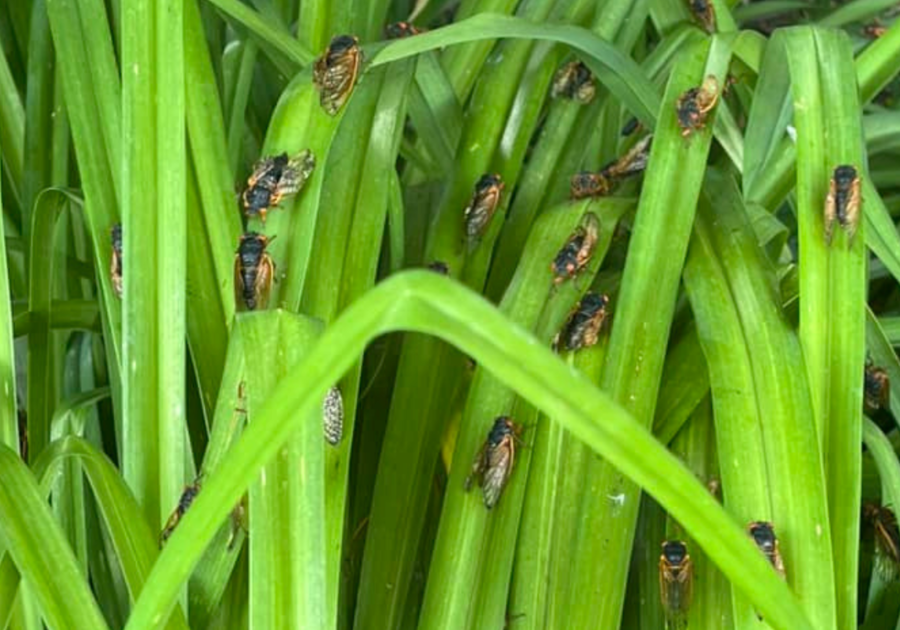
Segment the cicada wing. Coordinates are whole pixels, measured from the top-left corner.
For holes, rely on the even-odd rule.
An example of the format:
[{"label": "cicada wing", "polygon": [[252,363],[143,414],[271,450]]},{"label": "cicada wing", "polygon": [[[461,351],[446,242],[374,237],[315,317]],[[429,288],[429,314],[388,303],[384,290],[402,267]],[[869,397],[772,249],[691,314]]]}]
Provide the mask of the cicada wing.
[{"label": "cicada wing", "polygon": [[245,288],[241,266],[240,256],[236,254],[234,264],[234,287],[235,303],[239,305],[244,304],[244,296]]},{"label": "cicada wing", "polygon": [[490,509],[497,503],[510,475],[514,459],[514,443],[512,437],[508,437],[497,446],[488,450],[487,457],[488,461],[483,480],[482,486],[485,506]]},{"label": "cicada wing", "polygon": [[467,493],[471,489],[473,482],[477,482],[480,486],[482,484],[484,472],[487,466],[486,452],[489,446],[486,441],[479,450],[473,463],[471,470],[464,483],[464,489]]},{"label": "cicada wing", "polygon": [[274,262],[268,254],[263,254],[259,264],[254,289],[254,293],[257,309],[265,309],[268,303],[271,287],[275,274],[275,267]]},{"label": "cicada wing", "polygon": [[834,225],[837,219],[835,183],[832,180],[830,189],[826,199],[824,211],[824,219],[825,241],[827,245],[831,244],[833,236]]}]

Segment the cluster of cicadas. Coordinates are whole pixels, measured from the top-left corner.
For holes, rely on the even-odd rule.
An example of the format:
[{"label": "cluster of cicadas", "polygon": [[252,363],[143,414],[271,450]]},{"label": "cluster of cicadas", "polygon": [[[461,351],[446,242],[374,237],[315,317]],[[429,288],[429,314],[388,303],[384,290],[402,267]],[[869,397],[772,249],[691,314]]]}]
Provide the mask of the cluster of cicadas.
[{"label": "cluster of cicadas", "polygon": [[[278,207],[286,197],[299,193],[316,168],[316,157],[307,149],[292,156],[285,152],[260,159],[255,165],[240,196],[241,205],[246,218],[258,217],[265,224],[268,211]],[[342,35],[333,38],[324,54],[316,60],[313,69],[313,82],[319,93],[320,105],[327,114],[335,116],[347,102],[358,79],[362,57],[357,37]],[[239,309],[252,311],[266,308],[275,274],[275,262],[265,249],[274,238],[252,231],[248,231],[241,235],[234,261],[234,287],[235,299]],[[329,389],[322,405],[322,412],[325,440],[332,445],[338,445],[343,435],[343,402],[340,390],[336,386]],[[200,476],[185,488],[159,537],[160,546],[166,542],[201,490]],[[112,253],[111,274],[113,289],[120,298],[122,293],[122,228],[117,223],[112,230]],[[240,530],[246,530],[245,502],[243,498],[231,513],[232,530],[227,547],[231,549]],[[243,382],[239,390],[239,397],[243,397]]]}]

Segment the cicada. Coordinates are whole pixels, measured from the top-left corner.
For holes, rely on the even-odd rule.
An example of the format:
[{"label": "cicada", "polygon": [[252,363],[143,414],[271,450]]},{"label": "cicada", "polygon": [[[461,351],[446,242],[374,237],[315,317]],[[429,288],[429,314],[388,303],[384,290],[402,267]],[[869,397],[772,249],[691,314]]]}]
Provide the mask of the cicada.
[{"label": "cicada", "polygon": [[388,39],[397,39],[404,38],[420,34],[423,31],[409,22],[403,21],[399,21],[387,25],[385,28],[385,34]]},{"label": "cicada", "polygon": [[836,221],[847,234],[849,243],[851,243],[858,225],[861,205],[861,184],[857,169],[851,165],[839,165],[834,169],[825,205],[824,215],[826,243],[830,245],[832,240],[834,225]]},{"label": "cicada", "polygon": [[594,293],[587,293],[572,312],[554,341],[554,347],[562,346],[565,350],[573,351],[592,346],[597,342],[600,331],[606,319],[609,300],[607,296]]},{"label": "cicada", "polygon": [[167,521],[164,528],[160,533],[159,540],[160,547],[162,547],[171,535],[199,493],[200,489],[200,480],[198,479],[186,486],[183,491],[174,510]]},{"label": "cicada", "polygon": [[661,602],[670,628],[681,628],[685,624],[687,615],[692,599],[693,565],[686,544],[682,541],[673,540],[663,542],[659,565],[659,578]]},{"label": "cicada", "polygon": [[900,532],[895,514],[890,508],[871,503],[863,505],[863,516],[873,524],[876,552],[876,567],[886,580],[895,580],[900,572]]},{"label": "cicada", "polygon": [[865,368],[864,379],[864,409],[866,413],[870,415],[881,409],[885,409],[889,407],[890,389],[889,376],[883,368],[874,365],[871,361],[867,361]]},{"label": "cicada", "polygon": [[872,39],[877,39],[883,36],[889,29],[876,20],[863,26],[862,31],[864,35]]},{"label": "cicada", "polygon": [[708,75],[701,86],[689,89],[676,100],[676,111],[679,124],[682,129],[682,136],[686,137],[693,132],[704,128],[707,117],[717,102],[719,95],[719,84],[715,76]]},{"label": "cicada", "polygon": [[428,269],[442,275],[448,276],[450,272],[449,266],[446,262],[435,260],[428,265]]},{"label": "cicada", "polygon": [[336,445],[342,440],[344,414],[342,394],[340,390],[337,386],[333,386],[328,391],[322,405],[323,422],[325,439],[330,445]]},{"label": "cicada", "polygon": [[252,231],[241,236],[234,263],[235,291],[236,301],[245,305],[248,310],[253,310],[266,307],[275,273],[275,264],[271,257],[265,250],[270,240],[265,236]]},{"label": "cicada", "polygon": [[592,197],[600,197],[608,195],[612,190],[614,184],[604,171],[597,172],[583,171],[572,176],[570,182],[570,199],[577,200]]},{"label": "cicada", "polygon": [[333,38],[324,54],[315,61],[313,73],[313,82],[320,94],[320,104],[325,111],[332,116],[336,115],[348,99],[358,78],[362,57],[359,41],[355,36],[347,35],[340,35]]},{"label": "cicada", "polygon": [[707,32],[712,33],[716,32],[716,21],[715,10],[710,0],[688,0],[688,2],[691,12]]},{"label": "cicada", "polygon": [[647,166],[652,138],[652,134],[642,139],[623,155],[605,166],[598,173],[586,172],[578,173],[571,178],[570,187],[570,198],[575,199],[604,196],[608,195],[618,183],[630,176],[643,172]]},{"label": "cicada", "polygon": [[117,297],[121,298],[123,293],[122,245],[122,227],[120,223],[115,223],[111,229],[111,257],[110,274],[112,287],[114,292]]},{"label": "cicada", "polygon": [[264,223],[268,210],[277,206],[284,197],[299,192],[314,170],[316,165],[315,156],[307,149],[290,158],[287,153],[263,158],[254,165],[254,169],[247,182],[247,187],[241,196],[245,214],[250,217],[258,214]]},{"label": "cicada", "polygon": [[476,183],[474,192],[469,203],[464,211],[464,220],[466,235],[471,240],[475,240],[482,236],[499,205],[504,184],[499,174],[485,174]]},{"label": "cicada", "polygon": [[772,523],[763,521],[758,521],[748,524],[748,530],[755,543],[772,565],[778,574],[783,578],[785,577],[785,569],[779,549],[779,544]]},{"label": "cicada", "polygon": [[556,98],[564,98],[584,104],[589,104],[596,94],[596,87],[594,79],[590,71],[584,63],[576,60],[568,63],[559,69],[554,77],[551,89],[551,97]]},{"label": "cicada", "polygon": [[558,284],[576,275],[589,263],[598,242],[600,226],[599,220],[594,213],[586,212],[580,223],[557,254],[551,264],[551,270],[554,275],[554,284]]},{"label": "cicada", "polygon": [[633,117],[628,120],[621,130],[620,135],[624,137],[629,136],[639,130],[642,126],[640,122],[637,117]]},{"label": "cicada", "polygon": [[488,433],[486,441],[477,454],[470,474],[465,481],[464,489],[468,492],[471,488],[473,481],[477,481],[482,488],[484,504],[487,509],[491,509],[496,505],[513,469],[515,458],[515,450],[520,428],[509,416],[501,416],[496,418],[492,427]]}]

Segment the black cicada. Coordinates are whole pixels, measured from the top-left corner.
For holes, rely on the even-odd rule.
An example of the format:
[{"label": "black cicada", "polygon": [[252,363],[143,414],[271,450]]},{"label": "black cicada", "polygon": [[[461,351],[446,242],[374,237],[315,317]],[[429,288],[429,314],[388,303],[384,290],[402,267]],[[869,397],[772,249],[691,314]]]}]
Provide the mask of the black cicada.
[{"label": "black cicada", "polygon": [[749,524],[747,529],[756,544],[775,569],[778,574],[783,578],[785,577],[785,569],[779,549],[779,544],[772,523],[763,521],[757,521]]},{"label": "black cicada", "polygon": [[485,174],[476,183],[473,195],[464,212],[464,219],[466,234],[469,239],[474,240],[481,237],[499,205],[504,184],[499,174]]},{"label": "black cicada", "polygon": [[554,275],[554,284],[558,284],[576,275],[589,263],[598,242],[600,226],[599,221],[595,214],[588,212],[583,217],[579,225],[570,236],[551,263],[551,270]]},{"label": "black cicada", "polygon": [[570,198],[575,199],[605,196],[612,192],[613,188],[623,180],[629,177],[643,172],[647,166],[653,134],[643,138],[622,156],[606,165],[598,173],[586,172],[581,172],[572,177],[570,185]]},{"label": "black cicada", "polygon": [[111,229],[111,259],[110,274],[112,287],[116,296],[122,298],[123,288],[122,249],[122,227],[120,223],[115,223]]},{"label": "black cicada", "polygon": [[267,304],[272,282],[275,274],[275,263],[265,250],[270,240],[265,236],[251,231],[241,236],[240,243],[236,254],[234,268],[236,301],[245,305],[248,310],[264,309]]},{"label": "black cicada", "polygon": [[681,541],[674,540],[662,542],[662,551],[659,562],[659,581],[661,602],[670,628],[682,628],[686,622],[686,617],[692,600],[693,564],[685,543]]},{"label": "black cicada", "polygon": [[592,346],[597,342],[600,331],[606,319],[609,300],[607,296],[594,293],[587,293],[572,312],[554,342],[554,347],[561,347],[569,351],[573,351]]},{"label": "black cicada", "polygon": [[551,97],[556,98],[563,98],[576,101],[586,105],[592,101],[596,93],[596,87],[593,76],[585,64],[579,61],[572,61],[559,69],[554,77],[551,89]]},{"label": "black cicada", "polygon": [[358,77],[362,59],[362,55],[358,39],[350,35],[340,35],[333,38],[324,54],[316,60],[313,72],[313,81],[320,94],[320,103],[323,109],[332,116],[336,115],[346,102],[352,92]]},{"label": "black cicada", "polygon": [[678,122],[682,130],[682,136],[686,137],[693,132],[704,128],[708,114],[714,108],[719,96],[719,83],[715,76],[708,75],[701,86],[689,89],[676,100],[676,109]]},{"label": "black cicada", "polygon": [[486,441],[477,454],[470,474],[466,479],[464,489],[470,491],[473,481],[477,480],[483,491],[484,504],[487,509],[491,509],[496,505],[512,471],[515,459],[515,449],[520,429],[509,416],[501,416],[496,418],[492,427],[488,433]]},{"label": "black cicada", "polygon": [[709,0],[688,0],[688,4],[692,13],[707,32],[712,33],[716,32],[716,18],[714,6]]},{"label": "black cicada", "polygon": [[866,413],[870,415],[881,409],[887,409],[889,405],[890,395],[890,388],[889,377],[887,373],[883,368],[876,366],[868,360],[865,367],[864,380],[864,409]]},{"label": "black cicada", "polygon": [[851,244],[859,222],[861,202],[861,184],[857,169],[851,165],[840,165],[834,169],[826,201],[824,215],[826,243],[830,245],[832,240],[834,225],[836,221],[847,234]]},{"label": "black cicada", "polygon": [[172,534],[180,521],[183,517],[199,493],[200,489],[200,483],[199,479],[185,487],[179,499],[175,509],[167,520],[166,524],[159,537],[159,543],[162,547]]},{"label": "black cicada", "polygon": [[248,217],[258,215],[264,223],[268,210],[277,206],[284,197],[299,192],[314,170],[316,163],[315,157],[309,150],[305,150],[292,157],[285,153],[262,159],[254,165],[254,169],[247,182],[247,187],[242,195],[242,199],[245,213]]}]

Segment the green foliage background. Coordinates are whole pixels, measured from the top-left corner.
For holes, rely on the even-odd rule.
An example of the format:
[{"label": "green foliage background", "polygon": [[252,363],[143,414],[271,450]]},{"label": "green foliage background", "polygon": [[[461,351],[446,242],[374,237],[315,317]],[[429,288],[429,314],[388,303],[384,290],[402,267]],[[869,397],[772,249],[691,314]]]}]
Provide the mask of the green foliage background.
[{"label": "green foliage background", "polygon": [[[0,5],[0,197],[2,201],[0,351],[0,628],[42,628],[585,628],[900,629],[900,585],[885,572],[860,508],[864,501],[900,506],[898,446],[900,310],[898,213],[900,29],[891,2],[712,1],[718,27],[708,34],[683,0],[358,0],[14,0]],[[307,149],[318,166],[301,192],[245,225],[237,195],[259,157]],[[525,428],[510,480],[493,511],[462,488],[473,458],[498,415],[510,415]],[[351,99],[335,117],[321,109],[311,70],[333,35],[357,35],[365,59]],[[267,311],[235,312],[234,253],[244,229],[267,233],[277,273]],[[568,201],[570,176],[614,161],[648,131],[654,135],[646,171],[602,198]],[[693,603],[684,619],[666,621],[659,599],[660,542],[685,539],[694,565]],[[597,345],[575,352],[553,353],[551,341],[589,288],[611,296],[611,314]],[[851,163],[861,175],[862,217],[853,240],[842,230],[826,245],[823,211],[833,169]],[[578,277],[555,284],[549,264],[589,210],[601,221],[598,247]],[[466,243],[462,218],[477,179],[498,172],[506,184],[496,213],[478,242]],[[684,135],[675,115],[682,95],[710,75],[727,88],[703,129]],[[598,81],[589,104],[549,96],[556,70],[575,57]],[[890,408],[876,422],[862,416],[863,371],[867,356],[892,378]],[[782,581],[746,535],[748,522],[773,521],[787,573]],[[335,383],[344,392],[344,438],[336,448],[323,440],[321,400]],[[124,296],[117,299],[110,280],[110,228],[124,224]],[[187,484],[198,478],[201,491],[162,550],[157,540]],[[424,32],[388,42],[383,27],[408,19]],[[437,260],[449,265],[449,278],[423,269]],[[243,527],[235,527],[234,509],[245,504]],[[620,132],[635,117],[641,132]]]}]

